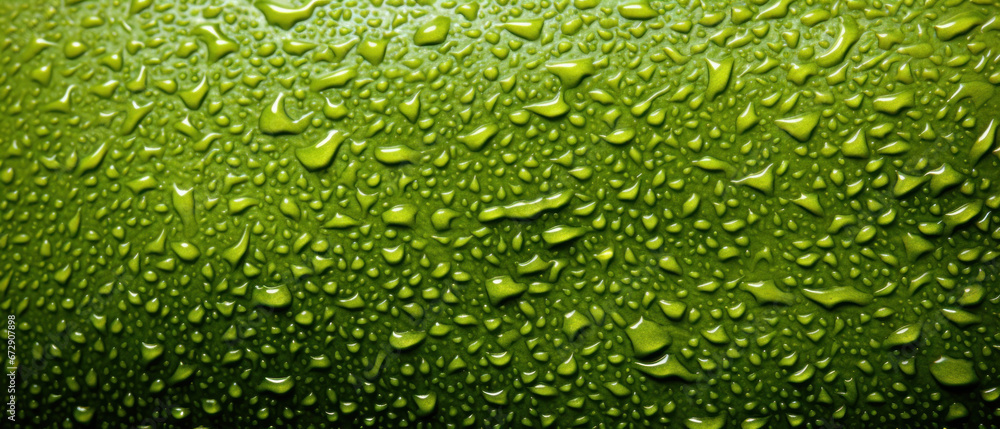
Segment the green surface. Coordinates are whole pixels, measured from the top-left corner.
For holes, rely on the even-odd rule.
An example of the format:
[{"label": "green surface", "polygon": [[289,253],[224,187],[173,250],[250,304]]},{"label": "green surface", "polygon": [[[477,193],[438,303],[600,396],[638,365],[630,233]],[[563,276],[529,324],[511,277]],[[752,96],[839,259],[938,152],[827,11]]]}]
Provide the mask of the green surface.
[{"label": "green surface", "polygon": [[294,0],[294,4],[208,1],[5,0],[0,8],[0,306],[17,324],[17,427],[689,427],[997,427],[1000,421],[1000,182],[997,130],[1000,120],[1000,4],[996,0],[665,2],[601,3],[595,0],[456,2]]}]

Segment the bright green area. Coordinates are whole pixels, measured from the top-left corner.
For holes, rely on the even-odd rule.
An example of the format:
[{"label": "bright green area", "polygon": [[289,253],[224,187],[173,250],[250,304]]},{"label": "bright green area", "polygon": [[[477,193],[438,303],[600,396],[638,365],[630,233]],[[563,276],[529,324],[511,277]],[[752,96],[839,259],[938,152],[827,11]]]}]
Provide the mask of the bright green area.
[{"label": "bright green area", "polygon": [[996,0],[667,2],[315,0],[206,1],[0,1],[0,311],[17,316],[17,427],[862,427],[983,427],[1000,422],[1000,143],[1000,5]]}]

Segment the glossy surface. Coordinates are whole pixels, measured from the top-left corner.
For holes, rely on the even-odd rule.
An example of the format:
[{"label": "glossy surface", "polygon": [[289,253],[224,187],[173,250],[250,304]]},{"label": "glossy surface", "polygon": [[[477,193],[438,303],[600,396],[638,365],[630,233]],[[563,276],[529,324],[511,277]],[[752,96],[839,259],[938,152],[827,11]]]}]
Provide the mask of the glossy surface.
[{"label": "glossy surface", "polygon": [[326,1],[258,2],[64,0],[0,4],[0,310],[17,316],[18,427],[942,427],[994,425],[1000,420],[999,260],[1000,5],[993,1],[753,1],[736,3],[552,1],[498,2]]}]

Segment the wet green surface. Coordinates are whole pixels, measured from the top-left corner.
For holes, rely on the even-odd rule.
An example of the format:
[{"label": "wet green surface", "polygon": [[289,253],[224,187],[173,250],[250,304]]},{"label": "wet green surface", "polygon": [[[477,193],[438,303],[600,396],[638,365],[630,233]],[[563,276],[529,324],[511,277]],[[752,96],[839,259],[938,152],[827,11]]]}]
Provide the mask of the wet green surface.
[{"label": "wet green surface", "polygon": [[131,0],[7,1],[0,6],[0,310],[17,316],[17,427],[996,427],[1000,421],[1000,213],[1000,143],[1000,4],[994,1],[751,1],[744,3],[549,1],[506,2],[298,1],[292,3]]}]

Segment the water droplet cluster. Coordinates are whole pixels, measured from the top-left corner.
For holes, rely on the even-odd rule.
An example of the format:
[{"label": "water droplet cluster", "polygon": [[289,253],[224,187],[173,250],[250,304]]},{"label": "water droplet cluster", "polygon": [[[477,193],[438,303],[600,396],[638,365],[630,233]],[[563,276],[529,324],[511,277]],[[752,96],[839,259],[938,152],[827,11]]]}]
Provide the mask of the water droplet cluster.
[{"label": "water droplet cluster", "polygon": [[994,0],[749,0],[745,2],[549,0],[442,1],[384,0],[192,1],[43,0],[0,3],[0,310],[18,316],[19,425],[23,427],[812,427],[923,427],[996,425],[1000,418],[1000,176],[1000,5]]}]

